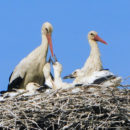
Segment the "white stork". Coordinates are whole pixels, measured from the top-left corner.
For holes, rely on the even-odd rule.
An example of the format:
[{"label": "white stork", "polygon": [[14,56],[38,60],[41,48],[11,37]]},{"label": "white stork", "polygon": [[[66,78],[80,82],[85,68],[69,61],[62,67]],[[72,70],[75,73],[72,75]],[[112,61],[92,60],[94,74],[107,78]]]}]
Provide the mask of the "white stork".
[{"label": "white stork", "polygon": [[47,61],[43,68],[43,72],[45,79],[44,87],[45,86],[50,88],[54,88],[54,83],[53,85],[54,80],[53,82],[54,78],[51,73],[51,62],[50,64],[51,60],[51,56],[48,61],[48,63]]},{"label": "white stork", "polygon": [[26,57],[22,60],[21,61],[15,68],[10,77],[9,80],[8,90],[12,90],[14,88],[23,88],[25,89],[27,84],[31,82],[33,82],[39,84],[40,86],[43,85],[44,81],[45,81],[43,73],[43,70],[42,72],[45,62],[46,64],[46,58],[48,50],[48,46],[49,44],[50,48],[52,56],[53,56],[53,52],[51,36],[53,29],[52,25],[49,23],[47,22],[43,24],[41,32],[42,34],[42,41],[40,46],[38,47],[33,51]]},{"label": "white stork", "polygon": [[[99,41],[105,44],[108,44],[98,36],[97,32],[93,31],[90,31],[88,34],[88,39],[91,49],[90,54],[83,67],[83,68],[75,70],[73,73],[68,76],[65,76],[65,78],[75,78],[74,82],[72,83],[79,84],[83,83],[88,84],[99,84],[108,80],[109,79],[113,79],[114,77],[114,82],[116,77],[116,76],[108,70],[103,69],[101,60],[100,56],[100,52],[98,46],[97,41]],[[120,81],[121,83],[121,77],[117,80],[118,84],[119,84]]]},{"label": "white stork", "polygon": [[73,83],[69,83],[63,82],[61,76],[62,68],[62,64],[60,64],[57,60],[56,56],[54,54],[55,60],[55,62],[52,61],[53,65],[54,75],[54,80],[53,85],[54,83],[54,89],[61,89],[59,88],[63,89],[66,89],[74,87]]},{"label": "white stork", "polygon": [[91,75],[94,71],[98,71],[102,69],[102,63],[100,58],[100,54],[97,42],[95,41],[99,41],[105,44],[107,44],[105,41],[100,38],[97,34],[97,32],[93,31],[92,31],[88,33],[88,40],[91,48],[90,55],[86,61],[83,67],[84,68],[78,69],[76,69],[73,73],[69,75],[64,77],[65,79],[68,78],[76,78],[81,77],[85,75]]}]

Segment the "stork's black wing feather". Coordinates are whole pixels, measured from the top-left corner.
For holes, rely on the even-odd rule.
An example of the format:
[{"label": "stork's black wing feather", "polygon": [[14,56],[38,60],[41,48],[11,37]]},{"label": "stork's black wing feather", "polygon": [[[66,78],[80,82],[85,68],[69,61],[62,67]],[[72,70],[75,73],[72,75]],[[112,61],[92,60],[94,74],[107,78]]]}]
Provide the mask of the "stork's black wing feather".
[{"label": "stork's black wing feather", "polygon": [[49,85],[44,84],[44,85],[36,90],[39,92],[43,92],[47,89],[53,89],[48,86]]},{"label": "stork's black wing feather", "polygon": [[111,75],[107,75],[109,76],[99,78],[99,79],[94,80],[93,84],[99,84],[103,82],[108,80],[109,79],[116,76]]},{"label": "stork's black wing feather", "polygon": [[2,95],[8,91],[0,91],[0,95]]},{"label": "stork's black wing feather", "polygon": [[[21,84],[21,83],[23,79],[23,78],[19,76],[20,77],[18,77],[15,79],[9,84],[8,85],[8,91],[11,91],[13,89],[18,89],[20,84]],[[9,80],[11,77],[10,75],[10,77]]]},{"label": "stork's black wing feather", "polygon": [[75,84],[75,87],[83,86],[83,84]]}]

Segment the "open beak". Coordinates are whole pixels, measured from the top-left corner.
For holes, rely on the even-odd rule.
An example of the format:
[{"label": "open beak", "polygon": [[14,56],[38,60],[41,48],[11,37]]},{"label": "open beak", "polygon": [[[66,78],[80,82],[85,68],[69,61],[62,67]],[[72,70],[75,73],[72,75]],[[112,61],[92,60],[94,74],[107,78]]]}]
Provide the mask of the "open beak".
[{"label": "open beak", "polygon": [[55,62],[57,62],[58,61],[55,54],[54,55]]},{"label": "open beak", "polygon": [[99,41],[107,45],[107,43],[97,35],[94,37],[94,38],[95,41]]},{"label": "open beak", "polygon": [[55,62],[50,58],[48,62],[54,64],[55,64]]},{"label": "open beak", "polygon": [[51,63],[52,62],[51,55],[49,59],[48,62],[49,63]]},{"label": "open beak", "polygon": [[71,74],[67,76],[62,77],[64,78],[62,79],[71,79],[76,78]]},{"label": "open beak", "polygon": [[51,52],[53,58],[54,55],[53,52],[53,48],[52,43],[51,34],[49,33],[45,36],[47,36],[47,38]]}]

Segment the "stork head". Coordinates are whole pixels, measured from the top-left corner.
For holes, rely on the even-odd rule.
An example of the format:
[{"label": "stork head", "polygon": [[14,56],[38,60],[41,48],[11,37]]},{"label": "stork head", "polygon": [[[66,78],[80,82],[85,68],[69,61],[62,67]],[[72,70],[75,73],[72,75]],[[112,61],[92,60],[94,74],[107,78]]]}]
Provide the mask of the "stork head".
[{"label": "stork head", "polygon": [[55,62],[52,61],[54,72],[55,74],[60,76],[60,75],[62,71],[62,66],[58,61],[55,55],[54,56]]},{"label": "stork head", "polygon": [[68,78],[72,79],[70,78],[75,78],[81,75],[81,70],[80,69],[76,69],[73,73],[72,71],[72,74],[69,74],[69,75],[62,78],[66,79],[70,79]]},{"label": "stork head", "polygon": [[40,85],[36,83],[32,82],[28,83],[26,86],[26,90],[30,92],[36,92],[37,89],[40,88]]},{"label": "stork head", "polygon": [[49,44],[52,56],[53,56],[53,50],[52,43],[51,36],[53,29],[52,25],[48,22],[45,22],[42,26],[42,31],[41,29],[42,35],[46,35],[48,41],[48,45]]},{"label": "stork head", "polygon": [[53,29],[52,25],[48,22],[45,22],[42,26],[42,34],[43,34],[47,35],[45,34],[50,33],[51,34],[53,30]]},{"label": "stork head", "polygon": [[107,43],[102,39],[98,36],[97,32],[93,31],[90,31],[88,34],[88,39],[91,40],[95,41],[99,41],[107,45]]}]

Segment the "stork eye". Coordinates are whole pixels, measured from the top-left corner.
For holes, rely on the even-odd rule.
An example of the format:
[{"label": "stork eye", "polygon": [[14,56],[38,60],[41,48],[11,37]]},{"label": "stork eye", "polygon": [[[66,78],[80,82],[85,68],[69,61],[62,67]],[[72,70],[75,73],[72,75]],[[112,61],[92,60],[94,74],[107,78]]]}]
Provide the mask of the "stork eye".
[{"label": "stork eye", "polygon": [[92,34],[91,32],[90,35],[94,36],[93,32]]},{"label": "stork eye", "polygon": [[48,34],[49,30],[46,28],[45,28]]},{"label": "stork eye", "polygon": [[76,74],[76,71],[73,73]]}]

